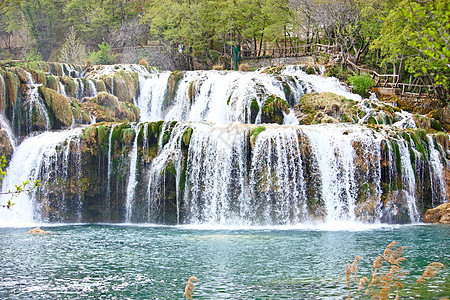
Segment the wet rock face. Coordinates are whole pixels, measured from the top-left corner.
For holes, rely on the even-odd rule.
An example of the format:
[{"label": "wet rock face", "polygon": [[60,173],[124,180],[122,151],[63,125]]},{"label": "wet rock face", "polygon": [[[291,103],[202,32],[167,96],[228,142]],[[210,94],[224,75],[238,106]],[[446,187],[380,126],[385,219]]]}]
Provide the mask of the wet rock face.
[{"label": "wet rock face", "polygon": [[424,216],[424,222],[427,223],[433,223],[450,224],[450,202],[449,202],[438,206],[438,207],[431,209],[427,210],[427,211]]}]

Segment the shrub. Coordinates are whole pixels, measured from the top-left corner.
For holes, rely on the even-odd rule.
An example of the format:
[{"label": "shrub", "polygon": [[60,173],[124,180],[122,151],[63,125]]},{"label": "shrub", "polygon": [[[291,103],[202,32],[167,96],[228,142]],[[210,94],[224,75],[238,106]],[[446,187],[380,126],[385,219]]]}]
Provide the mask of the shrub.
[{"label": "shrub", "polygon": [[349,82],[353,85],[353,92],[354,92],[364,97],[368,95],[367,90],[371,88],[373,86],[373,82],[372,78],[368,75],[353,75],[348,78]]},{"label": "shrub", "polygon": [[103,42],[101,42],[103,43],[98,45],[99,50],[95,52],[96,51],[91,51],[93,52],[89,53],[89,57],[94,64],[104,64],[102,65],[114,64],[115,57],[114,55],[110,55],[110,49],[111,49],[110,45]]},{"label": "shrub", "polygon": [[224,66],[222,65],[214,65],[213,68],[213,70],[224,70]]},{"label": "shrub", "polygon": [[139,63],[139,65],[142,65],[147,67],[149,66],[148,62],[146,58],[140,58]]},{"label": "shrub", "polygon": [[240,64],[238,68],[239,71],[248,71],[249,69],[249,65],[246,63],[242,64]]}]

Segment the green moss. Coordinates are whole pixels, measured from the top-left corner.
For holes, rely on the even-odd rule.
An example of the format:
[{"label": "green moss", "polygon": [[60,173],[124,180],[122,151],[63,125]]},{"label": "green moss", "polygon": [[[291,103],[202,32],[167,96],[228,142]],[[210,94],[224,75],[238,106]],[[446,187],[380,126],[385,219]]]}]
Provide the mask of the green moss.
[{"label": "green moss", "polygon": [[19,85],[19,81],[17,80],[15,74],[9,71],[6,71],[4,78],[5,81],[7,105],[11,106],[10,107],[14,106],[15,103],[17,99]]},{"label": "green moss", "polygon": [[272,94],[266,101],[264,105],[261,110],[262,112],[261,118],[263,123],[274,123],[283,124],[284,117],[283,112],[288,115],[289,111],[289,104],[284,100]]},{"label": "green moss", "polygon": [[394,153],[395,163],[396,161],[396,168],[399,175],[400,173],[401,175],[402,171],[401,157],[398,143],[396,141],[392,141],[391,139],[390,143],[391,142],[392,149]]},{"label": "green moss", "polygon": [[259,111],[260,108],[258,103],[256,99],[253,99],[251,103],[251,110]]},{"label": "green moss", "polygon": [[185,74],[181,71],[176,70],[172,72],[168,79],[167,90],[167,94],[165,98],[164,105],[165,106],[169,105],[172,101],[176,93],[176,91],[178,87],[179,82],[184,75]]},{"label": "green moss", "polygon": [[71,78],[67,76],[64,76],[60,78],[60,79],[63,84],[65,88],[66,94],[70,97],[75,97],[77,89],[77,86],[74,80]]},{"label": "green moss", "polygon": [[183,134],[182,139],[184,147],[188,148],[190,143],[190,141],[193,131],[193,129],[189,127],[188,130],[187,128]]},{"label": "green moss", "polygon": [[46,87],[47,87],[54,90],[54,91],[58,91],[58,80],[51,74],[46,77]]},{"label": "green moss", "polygon": [[38,90],[44,101],[49,112],[50,117],[55,123],[53,129],[67,128],[72,125],[73,121],[72,108],[69,100],[65,97],[59,94],[55,91],[51,89],[41,86],[39,86]]},{"label": "green moss", "polygon": [[195,81],[191,81],[189,85],[188,92],[188,97],[191,103],[191,105],[196,96],[196,86]]},{"label": "green moss", "polygon": [[167,131],[164,131],[162,141],[162,146],[164,146],[169,141],[170,137],[171,134],[169,130],[165,130]]}]

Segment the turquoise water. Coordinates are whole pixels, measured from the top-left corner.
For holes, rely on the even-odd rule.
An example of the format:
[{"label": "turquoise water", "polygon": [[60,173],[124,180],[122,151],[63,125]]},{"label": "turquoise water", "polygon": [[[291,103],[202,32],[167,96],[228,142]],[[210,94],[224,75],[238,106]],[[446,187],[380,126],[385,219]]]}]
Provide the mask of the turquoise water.
[{"label": "turquoise water", "polygon": [[347,294],[345,283],[345,263],[358,255],[363,256],[360,273],[368,276],[373,259],[382,252],[389,242],[396,241],[402,246],[406,246],[404,269],[411,272],[407,277],[404,295],[414,295],[411,287],[427,264],[433,261],[440,261],[448,267],[431,282],[428,289],[421,292],[423,296],[438,297],[450,295],[450,226],[394,226],[356,231],[342,230],[334,231],[310,228],[296,229],[269,228],[237,229],[211,229],[174,227],[103,225],[67,225],[42,228],[54,232],[46,235],[27,235],[28,228],[0,228],[0,299],[182,299],[186,281],[192,274],[200,280],[193,295],[195,299],[344,299]]}]

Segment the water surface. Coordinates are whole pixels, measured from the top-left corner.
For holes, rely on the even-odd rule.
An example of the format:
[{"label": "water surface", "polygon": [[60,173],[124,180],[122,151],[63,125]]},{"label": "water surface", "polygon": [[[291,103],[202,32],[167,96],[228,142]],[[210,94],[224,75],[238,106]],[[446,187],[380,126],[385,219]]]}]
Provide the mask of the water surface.
[{"label": "water surface", "polygon": [[358,255],[362,256],[360,274],[368,276],[373,259],[382,252],[389,242],[396,241],[402,246],[406,246],[404,269],[411,272],[405,281],[407,288],[403,294],[413,295],[414,282],[428,263],[439,260],[448,267],[421,292],[423,296],[442,297],[450,294],[450,226],[392,226],[371,228],[357,227],[362,230],[332,230],[325,228],[252,228],[243,229],[191,227],[173,227],[122,225],[66,225],[43,228],[54,234],[40,235],[27,234],[28,228],[0,228],[0,299],[183,299],[184,284],[192,274],[200,280],[193,295],[195,299],[328,299],[345,298],[347,294],[345,283],[345,264]]}]

